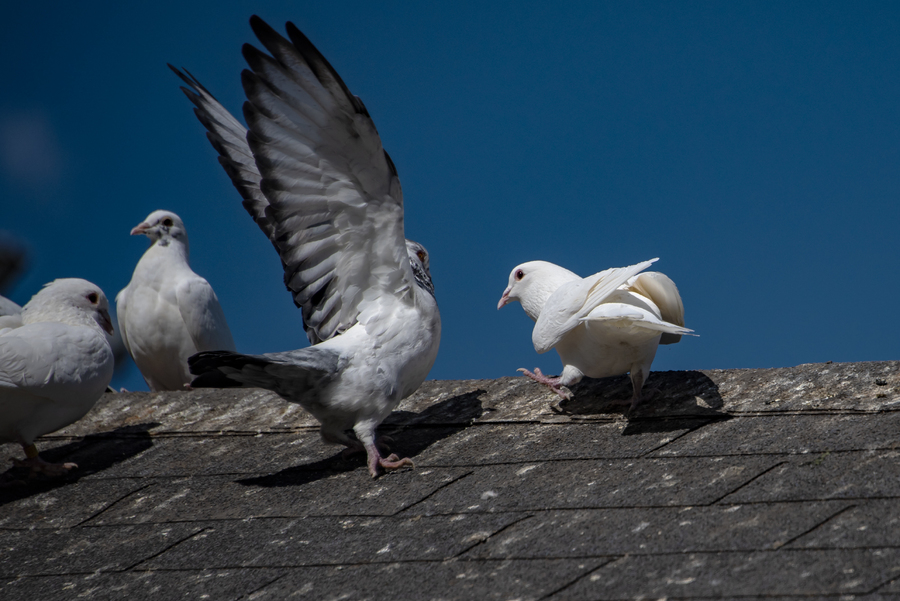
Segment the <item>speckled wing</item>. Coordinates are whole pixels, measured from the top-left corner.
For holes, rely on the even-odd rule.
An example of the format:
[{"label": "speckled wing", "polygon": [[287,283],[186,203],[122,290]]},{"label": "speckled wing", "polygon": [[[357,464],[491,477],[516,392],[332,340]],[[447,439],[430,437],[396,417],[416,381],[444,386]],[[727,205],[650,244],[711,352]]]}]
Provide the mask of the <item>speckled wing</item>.
[{"label": "speckled wing", "polygon": [[275,229],[266,211],[269,203],[260,189],[261,176],[246,138],[247,129],[217,101],[213,95],[187,70],[182,72],[170,64],[169,68],[190,87],[181,87],[182,91],[195,106],[194,113],[207,130],[207,138],[219,154],[219,161],[243,199],[243,205],[266,236],[275,244],[274,235]]},{"label": "speckled wing", "polygon": [[583,318],[632,277],[645,269],[659,259],[653,259],[634,265],[621,268],[611,268],[583,279],[565,283],[552,294],[543,307],[533,330],[532,340],[537,353],[544,353],[556,346],[566,333],[578,326]]},{"label": "speckled wing", "polygon": [[[667,276],[659,272],[644,272],[628,281],[628,289],[649,299],[658,307],[663,321],[684,327],[684,307],[678,290],[674,282]],[[681,334],[663,333],[659,344],[673,344],[681,341]]]},{"label": "speckled wing", "polygon": [[256,16],[250,25],[271,56],[247,44],[242,51],[250,67],[241,74],[247,100],[243,109],[249,129],[246,139],[260,176],[259,189],[265,202],[265,227],[254,213],[263,202],[252,194],[252,169],[243,160],[236,129],[212,103],[214,99],[193,83],[197,106],[205,124],[228,172],[238,173],[245,205],[272,241],[280,255],[285,272],[285,282],[302,314],[311,343],[326,340],[354,325],[364,309],[370,319],[378,316],[377,300],[389,296],[412,304],[415,284],[404,240],[402,193],[397,173],[361,100],[352,95],[329,63],[293,24],[287,24],[288,41]]}]

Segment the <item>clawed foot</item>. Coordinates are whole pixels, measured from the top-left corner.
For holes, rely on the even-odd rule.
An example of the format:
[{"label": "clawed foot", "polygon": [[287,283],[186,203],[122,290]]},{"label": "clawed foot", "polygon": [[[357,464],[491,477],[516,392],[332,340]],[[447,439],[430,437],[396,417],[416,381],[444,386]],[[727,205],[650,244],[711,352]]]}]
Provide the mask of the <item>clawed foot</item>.
[{"label": "clawed foot", "polygon": [[415,467],[413,461],[408,458],[399,458],[397,454],[392,454],[386,457],[381,457],[375,445],[366,447],[368,458],[368,467],[370,474],[373,478],[377,478],[382,474],[382,470],[393,470],[405,467]]},{"label": "clawed foot", "polygon": [[77,468],[77,464],[69,462],[67,463],[50,463],[45,461],[38,456],[22,460],[14,458],[9,458],[15,467],[26,468],[30,469],[29,478],[34,478],[39,474],[43,474],[50,477],[57,477],[62,476]]},{"label": "clawed foot", "polygon": [[564,400],[570,400],[574,397],[572,393],[561,385],[561,377],[549,377],[543,374],[539,368],[535,368],[534,373],[524,368],[520,368],[516,371],[522,372],[526,376],[539,383],[547,386]]}]

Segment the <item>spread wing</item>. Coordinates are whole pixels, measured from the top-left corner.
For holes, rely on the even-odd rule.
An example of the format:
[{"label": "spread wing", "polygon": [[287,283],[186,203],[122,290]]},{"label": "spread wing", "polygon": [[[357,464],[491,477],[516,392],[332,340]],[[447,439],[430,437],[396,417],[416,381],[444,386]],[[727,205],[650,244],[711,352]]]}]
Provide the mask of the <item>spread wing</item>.
[{"label": "spread wing", "polygon": [[396,169],[381,144],[380,137],[362,101],[352,95],[329,63],[293,24],[287,23],[288,41],[256,16],[250,24],[269,55],[247,44],[242,51],[250,67],[241,74],[247,99],[243,112],[249,127],[245,147],[241,142],[241,127],[194,79],[182,78],[195,89],[187,94],[194,103],[225,168],[243,197],[245,206],[276,247],[285,269],[285,282],[302,312],[307,333],[312,344],[333,337],[354,324],[368,300],[391,296],[412,304],[415,284],[404,239],[402,193]]},{"label": "spread wing", "polygon": [[553,348],[569,331],[578,326],[583,318],[632,277],[645,269],[659,259],[653,259],[634,265],[621,268],[611,268],[583,279],[568,282],[559,287],[549,298],[542,309],[532,333],[533,344],[538,353],[544,353]]},{"label": "spread wing", "polygon": [[[684,307],[678,290],[674,282],[664,274],[657,272],[646,272],[638,275],[628,282],[628,289],[649,299],[658,307],[663,321],[679,326],[684,326]],[[664,333],[660,340],[660,344],[673,344],[680,341],[682,335],[669,333]]]}]

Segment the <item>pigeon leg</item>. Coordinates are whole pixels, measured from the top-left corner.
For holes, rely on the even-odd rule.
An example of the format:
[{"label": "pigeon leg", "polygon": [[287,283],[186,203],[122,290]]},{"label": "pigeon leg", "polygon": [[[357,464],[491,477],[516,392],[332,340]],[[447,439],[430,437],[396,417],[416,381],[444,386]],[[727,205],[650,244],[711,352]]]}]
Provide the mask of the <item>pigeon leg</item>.
[{"label": "pigeon leg", "polygon": [[631,379],[633,386],[633,395],[631,400],[631,404],[629,409],[629,413],[633,412],[641,402],[642,398],[642,389],[644,382],[644,378],[643,369],[631,370]]},{"label": "pigeon leg", "polygon": [[562,377],[549,377],[544,375],[539,368],[535,368],[534,373],[524,368],[520,368],[516,371],[522,372],[526,376],[539,383],[547,386],[554,392],[565,400],[571,400],[573,396],[571,392],[563,388],[561,383]]},{"label": "pigeon leg", "polygon": [[33,477],[39,473],[54,477],[61,476],[78,467],[76,463],[49,463],[40,458],[36,446],[33,444],[22,444],[26,456],[26,460],[20,460],[13,458],[11,460],[16,467],[22,467],[29,468],[31,472],[29,477]]},{"label": "pigeon leg", "polygon": [[384,458],[379,451],[375,438],[374,429],[374,424],[357,424],[354,429],[360,442],[364,445],[367,455],[367,465],[370,473],[373,478],[377,478],[382,472],[382,470],[391,470],[398,469],[405,466],[414,467],[412,460],[408,458],[400,458],[395,454],[391,454]]},{"label": "pigeon leg", "polygon": [[414,467],[413,461],[408,458],[400,458],[393,453],[386,457],[382,457],[376,445],[374,443],[365,446],[367,454],[367,462],[369,471],[373,478],[377,478],[381,473],[381,467],[385,470],[392,470],[407,466]]}]

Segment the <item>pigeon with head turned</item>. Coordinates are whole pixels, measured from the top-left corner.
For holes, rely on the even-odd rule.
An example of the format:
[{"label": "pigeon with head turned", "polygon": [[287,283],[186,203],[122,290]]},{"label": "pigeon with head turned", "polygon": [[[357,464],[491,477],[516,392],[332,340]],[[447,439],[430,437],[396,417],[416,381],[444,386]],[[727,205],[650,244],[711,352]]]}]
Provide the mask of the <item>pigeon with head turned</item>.
[{"label": "pigeon with head turned", "polygon": [[641,403],[641,391],[659,344],[672,344],[693,331],[684,327],[684,308],[675,283],[662,273],[642,271],[659,259],[653,259],[629,267],[609,269],[584,279],[566,269],[546,261],[531,261],[514,267],[497,309],[517,299],[529,317],[536,322],[531,337],[538,354],[556,348],[564,365],[561,377],[547,377],[537,367],[534,372],[519,369],[535,381],[546,385],[563,398],[571,398],[571,393],[561,387],[574,385],[585,376],[597,378],[630,373],[633,389],[631,411]]},{"label": "pigeon with head turned", "polygon": [[250,68],[241,74],[248,101],[243,105],[249,132],[194,78],[173,69],[191,89],[183,88],[220,155],[219,160],[244,199],[243,204],[278,252],[285,271],[284,281],[301,312],[310,347],[288,352],[248,355],[225,352],[201,352],[190,359],[191,372],[198,376],[191,386],[255,386],[272,390],[309,411],[321,424],[322,440],[365,452],[370,475],[413,464],[408,458],[381,454],[374,430],[400,402],[420,386],[434,363],[439,345],[441,324],[425,248],[404,238],[402,193],[397,172],[361,99],[351,94],[339,75],[306,37],[292,23],[287,23],[288,40],[255,16],[250,25],[269,55],[248,44],[242,50]]},{"label": "pigeon with head turned", "polygon": [[34,296],[22,309],[22,326],[5,330],[0,335],[0,442],[13,442],[21,444],[28,458],[24,461],[14,460],[17,465],[50,475],[59,475],[77,466],[71,463],[53,464],[42,461],[33,442],[36,437],[58,430],[80,419],[90,410],[106,389],[112,376],[114,360],[107,334],[112,334],[113,330],[108,310],[108,300],[99,287],[82,279],[59,279],[50,283]]},{"label": "pigeon with head turned", "polygon": [[145,235],[153,242],[137,264],[130,282],[116,297],[118,323],[123,342],[152,391],[183,390],[192,380],[187,361],[192,354],[207,350],[235,350],[233,339],[218,298],[207,280],[193,272],[189,264],[189,248],[187,232],[181,217],[169,211],[156,210],[131,230],[131,235]]}]

